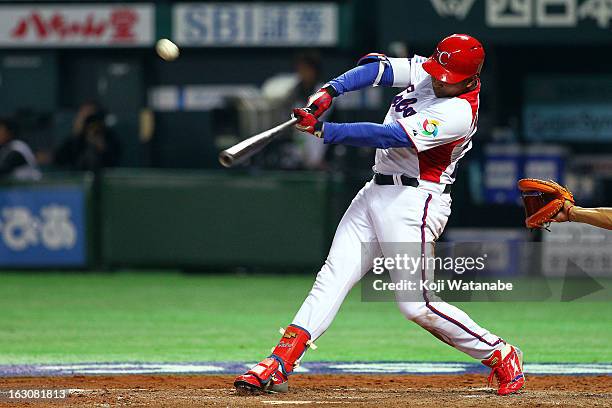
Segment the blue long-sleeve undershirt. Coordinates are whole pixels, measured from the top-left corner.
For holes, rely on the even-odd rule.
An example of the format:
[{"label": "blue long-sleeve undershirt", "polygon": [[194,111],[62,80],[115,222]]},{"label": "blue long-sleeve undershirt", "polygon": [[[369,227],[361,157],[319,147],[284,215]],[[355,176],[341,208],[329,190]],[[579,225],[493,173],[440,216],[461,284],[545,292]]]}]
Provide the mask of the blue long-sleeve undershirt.
[{"label": "blue long-sleeve undershirt", "polygon": [[384,149],[388,148],[409,147],[413,147],[414,145],[400,124],[396,122],[385,124],[378,124],[366,122],[350,123],[339,123],[325,122],[323,126],[323,133],[324,143],[329,144],[341,144],[360,147],[372,147]]},{"label": "blue long-sleeve undershirt", "polygon": [[[362,89],[373,85],[378,75],[379,69],[379,62],[373,62],[353,68],[328,83],[337,91],[338,95],[342,95],[343,93]],[[390,65],[386,63],[379,85],[384,86],[392,86],[394,80],[393,71]]]},{"label": "blue long-sleeve undershirt", "polygon": [[[406,133],[399,123],[379,124],[363,122],[342,124],[338,123],[324,122],[324,143],[351,145],[349,146],[384,148],[405,147],[412,147],[413,145]],[[379,73],[380,64],[378,60],[351,69],[328,83],[340,94],[361,89],[374,85]],[[393,86],[394,78],[392,67],[387,62],[384,66],[383,73],[378,84],[384,86]]]}]

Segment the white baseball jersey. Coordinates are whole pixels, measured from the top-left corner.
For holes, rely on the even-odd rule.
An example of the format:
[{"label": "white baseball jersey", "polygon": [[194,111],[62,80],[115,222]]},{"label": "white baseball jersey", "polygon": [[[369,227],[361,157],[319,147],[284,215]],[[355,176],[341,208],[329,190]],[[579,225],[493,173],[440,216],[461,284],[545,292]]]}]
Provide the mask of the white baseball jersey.
[{"label": "white baseball jersey", "polygon": [[435,97],[431,77],[422,67],[422,63],[426,61],[425,57],[415,56],[411,58],[387,58],[386,63],[390,64],[393,70],[394,78],[393,86],[407,88],[394,98],[383,123],[399,122],[415,148],[399,148],[377,149],[375,161],[374,171],[385,174],[403,174],[423,180],[450,185],[454,182],[457,163],[471,147],[471,139],[476,130],[480,85],[476,89],[456,97],[441,98]]}]

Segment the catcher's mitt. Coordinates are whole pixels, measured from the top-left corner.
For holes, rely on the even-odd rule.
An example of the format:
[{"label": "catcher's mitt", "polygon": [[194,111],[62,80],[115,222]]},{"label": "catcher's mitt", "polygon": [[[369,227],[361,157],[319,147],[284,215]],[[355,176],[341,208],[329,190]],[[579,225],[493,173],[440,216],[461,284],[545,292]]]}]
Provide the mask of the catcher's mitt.
[{"label": "catcher's mitt", "polygon": [[525,208],[526,216],[525,224],[529,228],[543,228],[552,221],[553,217],[563,208],[565,200],[575,203],[572,193],[566,188],[553,181],[548,181],[529,178],[531,179],[522,179],[518,181],[518,187],[521,193]]}]

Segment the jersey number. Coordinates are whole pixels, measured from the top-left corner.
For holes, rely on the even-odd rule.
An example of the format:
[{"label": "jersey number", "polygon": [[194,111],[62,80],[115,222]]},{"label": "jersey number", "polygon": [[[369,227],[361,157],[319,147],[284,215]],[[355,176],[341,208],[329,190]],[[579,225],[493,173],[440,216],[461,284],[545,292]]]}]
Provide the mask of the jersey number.
[{"label": "jersey number", "polygon": [[[399,113],[401,112],[404,118],[411,116],[417,113],[410,105],[411,105],[417,102],[417,98],[410,98],[404,99],[400,94],[393,99],[391,106],[394,107],[395,111]],[[414,85],[410,85],[406,90],[407,94],[414,91]]]}]

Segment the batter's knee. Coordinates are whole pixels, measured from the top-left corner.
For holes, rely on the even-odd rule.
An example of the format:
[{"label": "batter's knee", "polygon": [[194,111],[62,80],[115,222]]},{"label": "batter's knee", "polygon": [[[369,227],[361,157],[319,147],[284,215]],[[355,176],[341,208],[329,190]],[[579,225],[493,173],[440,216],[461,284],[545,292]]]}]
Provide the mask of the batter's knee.
[{"label": "batter's knee", "polygon": [[427,315],[428,311],[425,302],[398,302],[398,306],[401,312],[407,319],[418,323],[419,321]]}]

